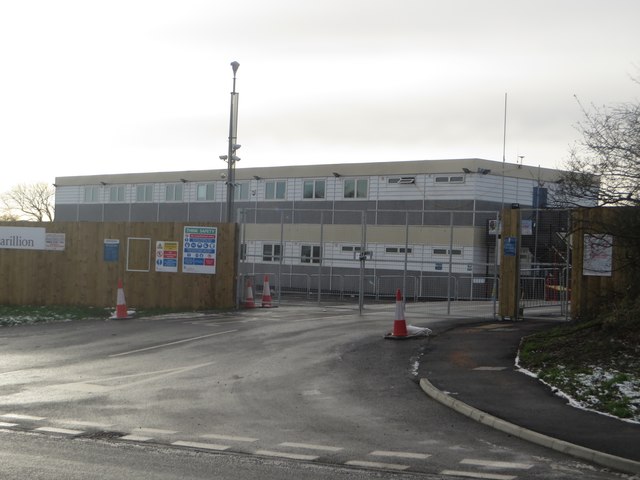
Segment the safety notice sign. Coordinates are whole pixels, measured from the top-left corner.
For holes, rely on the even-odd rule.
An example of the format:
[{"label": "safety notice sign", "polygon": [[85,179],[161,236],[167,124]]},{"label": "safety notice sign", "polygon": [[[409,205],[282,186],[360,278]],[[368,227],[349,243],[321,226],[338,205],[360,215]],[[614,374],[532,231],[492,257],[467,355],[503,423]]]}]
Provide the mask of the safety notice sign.
[{"label": "safety notice sign", "polygon": [[158,272],[178,272],[178,242],[170,241],[156,241],[156,253],[155,270]]},{"label": "safety notice sign", "polygon": [[187,273],[216,274],[217,239],[217,227],[184,227],[183,257],[182,262],[182,272]]}]

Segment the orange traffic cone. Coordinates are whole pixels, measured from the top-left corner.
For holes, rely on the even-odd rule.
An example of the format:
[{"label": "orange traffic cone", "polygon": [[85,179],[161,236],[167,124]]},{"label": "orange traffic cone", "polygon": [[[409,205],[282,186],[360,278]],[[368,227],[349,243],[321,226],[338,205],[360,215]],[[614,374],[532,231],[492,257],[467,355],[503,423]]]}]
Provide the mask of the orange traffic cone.
[{"label": "orange traffic cone", "polygon": [[264,279],[263,287],[262,302],[262,307],[264,308],[268,308],[272,307],[272,300],[270,287],[269,282],[269,276],[265,274]]},{"label": "orange traffic cone", "polygon": [[404,310],[402,294],[400,289],[397,289],[396,296],[395,318],[394,323],[393,332],[393,336],[400,337],[405,337],[408,335],[406,323],[404,315]]},{"label": "orange traffic cone", "polygon": [[246,286],[246,295],[245,302],[244,304],[245,308],[255,308],[255,304],[253,295],[251,279],[247,279]]},{"label": "orange traffic cone", "polygon": [[121,279],[118,280],[117,299],[117,303],[115,315],[113,318],[120,319],[124,319],[129,318],[126,304],[124,291],[123,287],[123,283]]}]

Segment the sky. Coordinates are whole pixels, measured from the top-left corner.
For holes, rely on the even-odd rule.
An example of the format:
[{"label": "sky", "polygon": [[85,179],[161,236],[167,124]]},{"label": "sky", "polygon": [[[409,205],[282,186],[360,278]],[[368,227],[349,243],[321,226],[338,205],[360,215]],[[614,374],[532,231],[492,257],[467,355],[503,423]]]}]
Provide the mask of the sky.
[{"label": "sky", "polygon": [[227,168],[219,156],[227,153],[232,76],[231,61],[240,62],[235,86],[239,96],[238,142],[241,146],[237,167],[420,160],[476,157],[503,161],[530,165],[561,169],[580,133],[575,126],[582,117],[580,105],[604,105],[638,100],[640,86],[630,79],[640,75],[640,0],[137,0],[0,0],[0,193],[22,183],[54,182],[56,176]]}]

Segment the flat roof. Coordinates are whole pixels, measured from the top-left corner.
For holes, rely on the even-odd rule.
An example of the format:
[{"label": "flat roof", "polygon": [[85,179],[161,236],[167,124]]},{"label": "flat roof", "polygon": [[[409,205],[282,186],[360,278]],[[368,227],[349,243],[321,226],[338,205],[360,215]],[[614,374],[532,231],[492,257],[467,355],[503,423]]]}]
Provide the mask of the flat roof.
[{"label": "flat roof", "polygon": [[[528,179],[538,179],[542,181],[557,181],[562,171],[558,170],[477,158],[418,160],[411,161],[301,165],[242,168],[241,161],[236,164],[235,176],[237,180],[249,180],[254,178],[269,179],[305,178],[339,176],[349,177],[430,174],[475,173],[488,170],[487,174],[510,177]],[[55,186],[74,186],[100,184],[167,183],[184,182],[203,182],[220,181],[227,172],[227,168],[207,170],[192,170],[161,172],[148,172],[56,177]]]}]

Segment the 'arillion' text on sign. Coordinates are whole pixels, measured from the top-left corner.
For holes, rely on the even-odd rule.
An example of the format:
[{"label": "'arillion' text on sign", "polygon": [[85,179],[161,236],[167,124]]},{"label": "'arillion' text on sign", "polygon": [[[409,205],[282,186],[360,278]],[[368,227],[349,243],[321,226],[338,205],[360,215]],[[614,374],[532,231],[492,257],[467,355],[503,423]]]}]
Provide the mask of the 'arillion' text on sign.
[{"label": "'arillion' text on sign", "polygon": [[0,227],[0,249],[17,249],[40,250],[45,250],[46,246],[46,229],[39,227]]},{"label": "'arillion' text on sign", "polygon": [[16,235],[5,238],[0,238],[0,247],[25,248],[35,248],[35,243],[33,239],[26,239],[19,235]]}]

